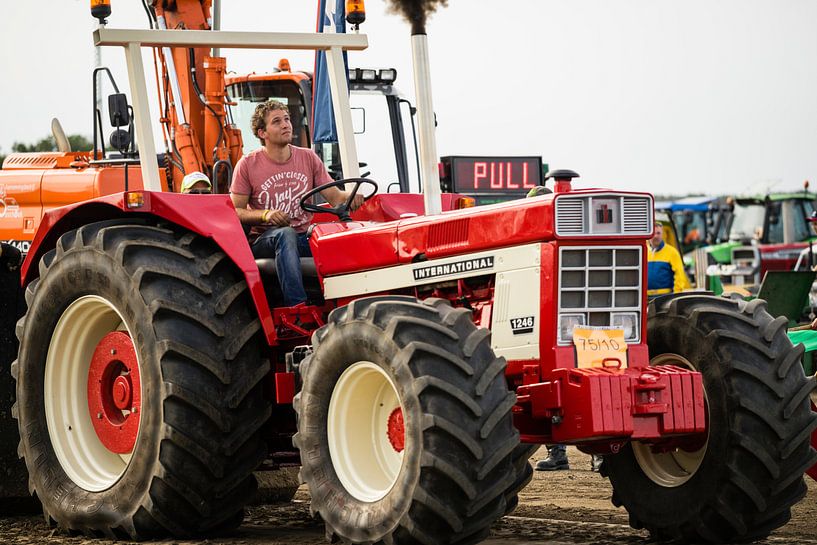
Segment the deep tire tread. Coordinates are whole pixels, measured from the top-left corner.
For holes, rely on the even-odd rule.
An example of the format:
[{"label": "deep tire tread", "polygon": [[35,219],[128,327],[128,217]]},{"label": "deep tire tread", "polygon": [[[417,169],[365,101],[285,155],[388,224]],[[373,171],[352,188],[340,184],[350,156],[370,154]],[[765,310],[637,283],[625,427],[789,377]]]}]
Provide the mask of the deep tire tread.
[{"label": "deep tire tread", "polygon": [[[817,453],[810,445],[811,432],[817,427],[817,416],[810,411],[809,395],[817,385],[814,378],[806,379],[799,363],[803,354],[803,345],[792,346],[785,333],[785,320],[768,315],[765,301],[756,300],[751,302],[699,294],[681,294],[656,299],[649,304],[648,332],[651,355],[678,351],[703,370],[717,392],[719,418],[728,429],[716,454],[707,452],[704,464],[714,476],[708,484],[696,478],[678,488],[680,494],[687,485],[699,487],[695,502],[681,510],[686,514],[675,516],[681,501],[667,501],[667,515],[657,515],[661,510],[654,500],[648,506],[637,497],[654,497],[655,493],[628,486],[633,479],[621,455],[606,457],[602,470],[609,474],[614,486],[613,504],[627,507],[633,528],[647,528],[654,538],[695,542],[739,542],[761,539],[789,520],[791,506],[806,494],[802,474],[817,461]],[[624,471],[618,479],[616,471]]]},{"label": "deep tire tread", "polygon": [[[377,331],[396,351],[389,363],[394,372],[410,372],[412,393],[419,401],[423,449],[418,453],[419,477],[415,488],[401,492],[411,498],[406,511],[393,514],[395,525],[376,534],[338,519],[323,494],[313,489],[311,511],[325,521],[328,540],[338,539],[346,543],[366,543],[410,545],[446,545],[474,543],[486,536],[493,521],[504,513],[508,502],[529,480],[530,464],[516,464],[513,458],[520,436],[512,426],[511,411],[517,397],[508,391],[504,375],[505,361],[492,355],[489,332],[475,327],[468,309],[453,309],[447,300],[433,299],[420,302],[411,297],[379,296],[356,300],[331,312],[327,324],[313,335],[314,352],[300,364],[305,388],[296,395],[293,405],[301,421],[312,409],[305,405],[310,381],[323,379],[318,373],[325,360],[312,361],[322,356],[321,345],[331,342],[347,328],[360,328],[370,334]],[[315,473],[333,472],[330,461],[323,461],[323,467],[313,466],[304,459],[304,449],[319,442],[312,429],[300,426],[293,441],[301,450],[303,463],[300,476],[310,487],[317,486]]]},{"label": "deep tire tread", "polygon": [[[76,258],[105,261],[130,281],[131,291],[152,316],[156,358],[165,378],[156,394],[162,395],[165,420],[159,431],[160,455],[141,502],[124,508],[115,524],[89,521],[78,524],[69,511],[44,507],[46,520],[55,520],[60,527],[89,535],[103,535],[113,538],[146,539],[165,536],[190,537],[238,526],[243,516],[243,507],[256,489],[252,472],[267,454],[260,432],[272,409],[263,396],[263,381],[269,370],[269,362],[261,358],[263,342],[260,325],[243,275],[221,251],[208,240],[173,226],[155,226],[137,218],[89,224],[64,234],[38,264],[42,280],[58,262]],[[29,305],[36,304],[41,280],[31,282],[25,295]],[[17,329],[21,339],[28,328],[24,318]],[[179,338],[174,331],[194,332],[191,338]],[[31,492],[39,492],[32,478]]]}]

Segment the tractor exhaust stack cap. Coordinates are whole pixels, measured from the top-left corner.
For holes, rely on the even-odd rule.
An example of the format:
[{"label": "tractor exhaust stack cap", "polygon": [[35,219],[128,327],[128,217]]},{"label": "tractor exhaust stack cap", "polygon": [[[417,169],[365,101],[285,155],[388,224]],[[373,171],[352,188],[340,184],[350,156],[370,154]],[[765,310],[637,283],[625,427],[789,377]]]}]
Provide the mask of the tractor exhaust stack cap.
[{"label": "tractor exhaust stack cap", "polygon": [[554,191],[556,193],[563,193],[572,191],[572,179],[580,177],[580,175],[574,171],[566,169],[560,169],[558,170],[549,171],[545,176],[545,181],[552,178],[555,182]]}]

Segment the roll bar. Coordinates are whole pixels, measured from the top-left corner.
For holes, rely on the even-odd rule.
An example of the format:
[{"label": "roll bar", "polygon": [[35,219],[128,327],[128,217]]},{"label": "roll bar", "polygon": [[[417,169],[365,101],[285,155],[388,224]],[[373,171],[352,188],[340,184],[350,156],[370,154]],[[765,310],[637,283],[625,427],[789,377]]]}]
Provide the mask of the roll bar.
[{"label": "roll bar", "polygon": [[322,33],[277,33],[228,31],[111,29],[102,26],[94,31],[94,45],[99,46],[122,46],[125,50],[134,114],[136,135],[140,150],[140,162],[144,188],[153,191],[161,191],[157,158],[151,125],[145,73],[141,53],[141,47],[187,47],[304,50],[325,50],[344,177],[349,178],[359,177],[359,168],[348,96],[349,97],[343,51],[362,50],[369,46],[366,34]]}]

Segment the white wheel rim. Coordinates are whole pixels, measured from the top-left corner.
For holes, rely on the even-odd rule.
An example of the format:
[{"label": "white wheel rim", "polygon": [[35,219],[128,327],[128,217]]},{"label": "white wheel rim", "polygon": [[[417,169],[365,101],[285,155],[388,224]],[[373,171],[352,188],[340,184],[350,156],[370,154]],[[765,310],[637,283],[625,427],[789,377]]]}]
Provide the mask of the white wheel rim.
[{"label": "white wheel rim", "polygon": [[371,362],[363,361],[354,364],[344,371],[334,388],[329,406],[327,428],[329,449],[334,469],[345,489],[355,498],[364,502],[375,502],[386,496],[396,482],[401,468],[405,450],[397,451],[388,437],[388,419],[396,409],[403,409],[394,383],[382,368]]},{"label": "white wheel rim", "polygon": [[[645,475],[658,485],[669,488],[681,486],[694,476],[700,467],[707,450],[709,429],[707,429],[707,439],[701,448],[693,452],[678,449],[668,452],[654,452],[650,445],[636,441],[632,442],[632,446],[635,458]],[[673,365],[695,370],[694,366],[685,358],[676,354],[662,354],[651,359],[651,365],[655,366],[664,365]],[[706,394],[704,389],[705,404],[707,405]]]},{"label": "white wheel rim", "polygon": [[110,302],[101,297],[93,295],[82,297],[72,302],[59,319],[50,342],[46,362],[44,382],[45,412],[49,435],[56,455],[63,469],[73,482],[85,490],[96,492],[108,489],[124,474],[132,454],[117,454],[107,449],[100,440],[92,424],[88,400],[88,373],[93,353],[101,339],[107,334],[118,330],[130,333],[120,313]]}]

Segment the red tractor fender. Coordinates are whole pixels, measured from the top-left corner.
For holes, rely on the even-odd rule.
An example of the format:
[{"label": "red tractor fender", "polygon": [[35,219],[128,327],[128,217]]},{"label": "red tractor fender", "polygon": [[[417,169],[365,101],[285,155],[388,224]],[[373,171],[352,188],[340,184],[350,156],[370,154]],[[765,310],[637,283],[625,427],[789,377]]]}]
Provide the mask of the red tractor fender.
[{"label": "red tractor fender", "polygon": [[[34,238],[22,269],[21,280],[23,288],[39,276],[39,260],[49,251],[54,248],[60,236],[69,231],[90,223],[129,216],[158,218],[174,224],[212,240],[232,261],[240,269],[246,280],[267,340],[270,345],[277,344],[274,324],[259,272],[233,205],[228,195],[192,195],[138,190],[125,193],[117,193],[53,209],[45,213]],[[127,205],[141,200],[141,206]]]}]

